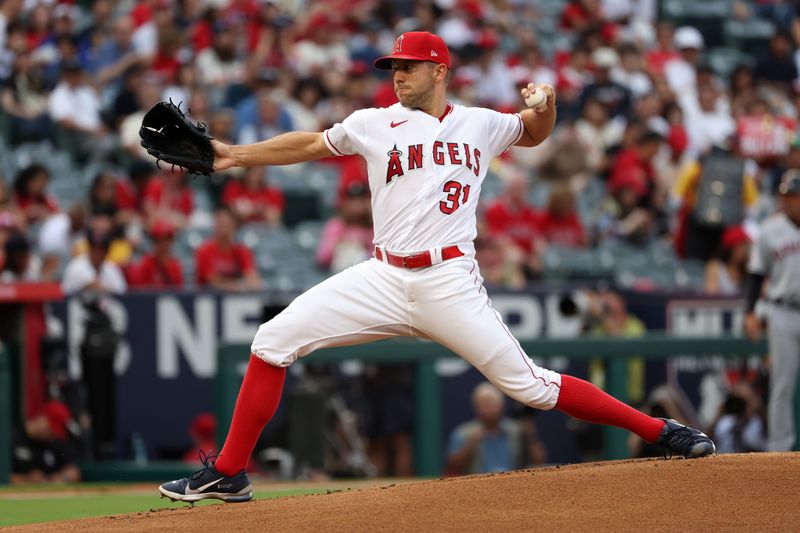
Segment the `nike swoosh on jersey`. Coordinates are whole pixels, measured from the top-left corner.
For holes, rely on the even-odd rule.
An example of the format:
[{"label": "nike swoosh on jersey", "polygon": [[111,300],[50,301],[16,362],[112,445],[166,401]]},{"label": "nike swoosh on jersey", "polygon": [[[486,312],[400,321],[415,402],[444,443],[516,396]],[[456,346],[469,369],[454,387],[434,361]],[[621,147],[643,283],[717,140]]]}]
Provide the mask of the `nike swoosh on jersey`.
[{"label": "nike swoosh on jersey", "polygon": [[393,128],[397,127],[407,122],[409,120],[402,120],[404,121],[396,122],[391,122],[390,127]]},{"label": "nike swoosh on jersey", "polygon": [[185,495],[195,494],[199,494],[201,493],[213,485],[224,479],[223,477],[197,488],[198,489],[193,489],[187,484],[185,491]]}]

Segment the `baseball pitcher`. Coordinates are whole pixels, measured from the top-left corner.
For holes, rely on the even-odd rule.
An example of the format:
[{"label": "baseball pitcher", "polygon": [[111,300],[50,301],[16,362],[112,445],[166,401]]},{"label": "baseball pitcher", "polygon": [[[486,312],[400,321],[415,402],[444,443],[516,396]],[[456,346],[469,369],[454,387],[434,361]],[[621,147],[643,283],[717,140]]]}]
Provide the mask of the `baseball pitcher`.
[{"label": "baseball pitcher", "polygon": [[375,60],[375,68],[391,70],[398,103],[384,109],[361,109],[324,132],[291,132],[256,144],[231,146],[213,140],[214,169],[287,164],[358,153],[367,161],[374,219],[374,257],[328,279],[295,299],[281,314],[259,327],[252,344],[250,362],[237,400],[230,431],[219,457],[204,460],[204,467],[193,476],[161,485],[162,496],[189,502],[211,497],[234,503],[252,498],[252,488],[244,469],[258,437],[278,406],[287,366],[319,348],[358,344],[399,336],[414,336],[439,342],[471,363],[505,394],[531,407],[546,410],[555,408],[583,420],[622,427],[687,458],[710,455],[716,447],[704,433],[673,421],[649,417],[618,401],[586,381],[537,367],[519,345],[488,298],[474,252],[478,198],[490,161],[512,146],[533,147],[547,139],[556,120],[556,95],[552,86],[529,83],[521,95],[530,107],[515,115],[451,104],[445,97],[451,64],[450,53],[442,38],[427,32],[408,32],[397,38],[392,54]]}]

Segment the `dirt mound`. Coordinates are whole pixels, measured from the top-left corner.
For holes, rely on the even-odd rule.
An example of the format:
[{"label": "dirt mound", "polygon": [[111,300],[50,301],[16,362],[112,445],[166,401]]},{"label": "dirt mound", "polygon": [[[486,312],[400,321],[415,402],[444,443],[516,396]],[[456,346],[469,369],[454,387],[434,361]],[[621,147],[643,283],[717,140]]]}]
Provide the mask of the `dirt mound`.
[{"label": "dirt mound", "polygon": [[358,532],[387,531],[668,531],[682,530],[789,531],[800,525],[800,453],[766,453],[718,456],[696,460],[637,460],[596,463],[422,482],[359,490],[345,490],[329,494],[300,496],[238,504],[179,509],[13,528],[7,531],[30,531],[38,528],[53,531],[217,531]]}]

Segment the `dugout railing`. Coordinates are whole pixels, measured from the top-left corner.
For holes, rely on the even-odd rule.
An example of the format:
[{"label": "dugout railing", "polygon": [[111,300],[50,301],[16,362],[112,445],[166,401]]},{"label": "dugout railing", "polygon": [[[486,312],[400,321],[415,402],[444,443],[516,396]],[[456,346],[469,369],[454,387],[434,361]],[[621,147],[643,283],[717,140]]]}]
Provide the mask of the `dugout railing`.
[{"label": "dugout railing", "polygon": [[[742,337],[676,337],[663,334],[649,334],[644,337],[633,339],[584,337],[567,339],[545,338],[520,342],[526,352],[539,358],[562,357],[574,360],[602,360],[605,368],[605,390],[617,398],[627,402],[628,361],[632,358],[659,359],[682,356],[739,358],[767,353],[766,341],[753,342]],[[314,353],[309,360],[328,363],[352,360],[375,363],[414,363],[416,367],[415,386],[415,415],[414,446],[416,473],[421,476],[439,476],[442,471],[442,403],[439,379],[435,369],[436,359],[457,357],[454,353],[438,344],[410,339],[396,339],[355,346],[324,349]],[[224,441],[249,356],[249,345],[233,344],[220,346],[218,350],[218,369],[215,385],[215,402],[219,426],[219,442]],[[618,459],[627,457],[627,432],[616,428],[606,427],[603,434],[604,458]],[[796,399],[796,413],[800,428],[800,392]]]}]

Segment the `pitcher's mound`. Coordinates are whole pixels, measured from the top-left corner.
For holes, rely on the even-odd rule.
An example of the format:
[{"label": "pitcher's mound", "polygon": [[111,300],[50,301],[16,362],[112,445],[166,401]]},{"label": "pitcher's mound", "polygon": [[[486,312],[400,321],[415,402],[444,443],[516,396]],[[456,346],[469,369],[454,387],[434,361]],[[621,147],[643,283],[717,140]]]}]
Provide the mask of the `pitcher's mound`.
[{"label": "pitcher's mound", "polygon": [[327,533],[335,531],[561,531],[682,531],[686,530],[787,531],[800,527],[800,453],[765,453],[716,456],[695,460],[636,460],[596,463],[413,483],[320,495],[300,496],[240,504],[231,504],[48,524],[48,531],[228,531],[273,531]]}]

